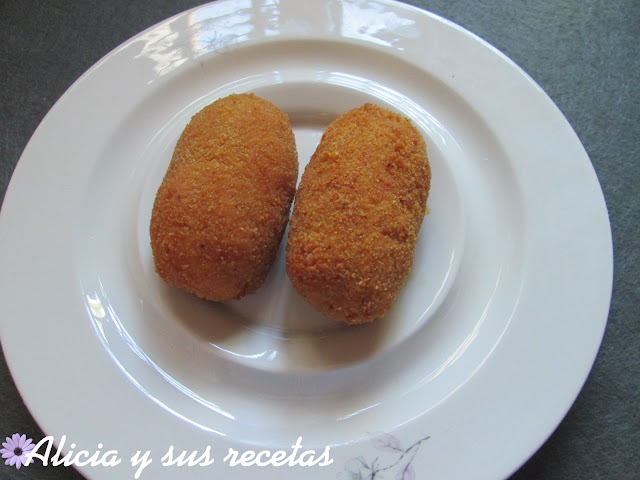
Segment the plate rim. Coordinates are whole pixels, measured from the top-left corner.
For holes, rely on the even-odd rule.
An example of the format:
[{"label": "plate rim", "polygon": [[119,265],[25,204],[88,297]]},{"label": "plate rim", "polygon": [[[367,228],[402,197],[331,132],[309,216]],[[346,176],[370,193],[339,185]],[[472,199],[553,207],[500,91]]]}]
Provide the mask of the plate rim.
[{"label": "plate rim", "polygon": [[[13,213],[7,210],[16,208],[14,198],[18,196],[16,192],[25,181],[23,171],[28,160],[22,160],[33,158],[34,143],[47,139],[41,139],[43,132],[58,113],[59,105],[69,100],[76,90],[83,87],[88,78],[144,35],[155,30],[160,26],[177,20],[192,12],[214,5],[225,4],[234,4],[237,0],[222,0],[185,11],[146,29],[114,49],[83,74],[60,98],[47,114],[36,130],[24,151],[8,186],[0,215],[0,245],[6,245],[8,235],[6,223],[15,221]],[[536,88],[552,104],[575,137],[572,141],[577,141],[590,170],[599,190],[595,195],[601,208],[600,215],[607,212],[603,193],[595,176],[595,172],[587,154],[569,123],[559,110],[531,77],[501,52],[476,35],[448,20],[414,6],[387,0],[378,0],[376,3],[392,9],[411,11],[417,16],[427,15],[432,21],[453,27],[458,33],[467,36],[499,56],[502,62],[507,61],[509,68],[514,69]],[[605,252],[601,261],[605,267],[603,287],[607,292],[601,300],[602,305],[606,304],[606,310],[601,314],[605,320],[599,322],[600,334],[595,333],[592,340],[595,350],[585,357],[592,358],[584,370],[576,391],[567,397],[560,416],[552,421],[553,425],[543,436],[537,446],[527,457],[520,460],[515,468],[519,467],[546,439],[555,429],[577,397],[591,369],[604,333],[611,297],[613,282],[613,250],[610,225],[607,216],[608,236],[608,245],[604,245]],[[30,400],[33,396],[34,386],[29,384],[22,375],[15,375],[14,370],[24,372],[24,368],[17,365],[20,359],[19,353],[3,339],[8,337],[19,338],[8,322],[4,320],[0,325],[2,329],[3,347],[9,368],[16,384],[28,407],[40,425],[46,425],[49,421],[41,420],[41,416],[32,408]],[[16,265],[15,259],[8,261],[6,253],[1,253],[7,249],[1,249],[0,260]],[[4,286],[9,280],[0,273],[0,285]],[[468,389],[473,382],[478,382],[478,376],[469,384],[462,387]],[[86,476],[95,472],[80,469]],[[108,362],[108,358],[103,358],[100,363]],[[12,271],[4,267],[5,272]],[[0,292],[6,291],[0,287]],[[4,306],[0,311],[5,312]]]}]

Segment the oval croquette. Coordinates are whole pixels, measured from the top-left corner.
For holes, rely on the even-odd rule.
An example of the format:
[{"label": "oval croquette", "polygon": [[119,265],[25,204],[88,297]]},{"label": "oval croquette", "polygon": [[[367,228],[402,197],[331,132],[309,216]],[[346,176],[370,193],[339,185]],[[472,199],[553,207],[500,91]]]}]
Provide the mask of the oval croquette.
[{"label": "oval croquette", "polygon": [[287,223],[298,172],[298,163],[294,135],[287,115],[271,103],[252,94],[230,95],[218,100],[194,115],[177,142],[172,159],[155,199],[150,224],[151,243],[156,271],[162,279],[169,284],[209,300],[222,301],[239,298],[258,289],[263,282],[274,260]]},{"label": "oval croquette", "polygon": [[367,104],[342,115],[330,124],[304,172],[296,196],[287,245],[287,272],[295,289],[315,308],[326,315],[351,324],[368,322],[384,315],[390,308],[406,280],[412,265],[418,235],[425,213],[431,177],[424,139],[407,118],[373,105]]}]

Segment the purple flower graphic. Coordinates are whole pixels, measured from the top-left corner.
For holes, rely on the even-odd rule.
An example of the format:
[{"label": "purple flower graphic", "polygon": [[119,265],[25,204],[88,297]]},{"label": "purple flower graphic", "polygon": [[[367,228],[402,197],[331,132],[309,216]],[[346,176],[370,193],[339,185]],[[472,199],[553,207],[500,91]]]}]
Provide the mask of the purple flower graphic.
[{"label": "purple flower graphic", "polygon": [[22,465],[26,466],[34,460],[27,460],[26,454],[30,453],[35,446],[30,438],[28,440],[26,436],[27,435],[15,433],[12,437],[6,437],[6,442],[2,443],[3,448],[0,451],[2,458],[5,458],[5,465],[15,465],[18,470]]}]

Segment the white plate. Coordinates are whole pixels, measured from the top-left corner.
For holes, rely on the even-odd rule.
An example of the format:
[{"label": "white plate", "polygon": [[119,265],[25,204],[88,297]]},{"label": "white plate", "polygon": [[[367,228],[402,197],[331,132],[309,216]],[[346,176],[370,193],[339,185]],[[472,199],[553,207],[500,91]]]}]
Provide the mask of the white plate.
[{"label": "white plate", "polygon": [[[254,2],[229,0],[198,7],[150,28],[114,50],[79,79],[48,113],[23,153],[5,198],[0,225],[0,312],[3,349],[19,390],[43,431],[94,452],[98,444],[117,450],[124,461],[117,467],[80,467],[87,478],[131,478],[135,470],[127,460],[138,450],[151,451],[153,461],[141,478],[300,478],[368,478],[374,469],[387,478],[461,478],[501,478],[515,470],[542,444],[570,407],[590,370],[606,324],[612,281],[612,246],[606,206],[590,161],[571,127],[549,98],[525,73],[492,47],[460,27],[422,10],[387,1]],[[148,232],[151,205],[178,136],[192,114],[218,97],[251,90],[290,113],[298,143],[301,172],[328,123],[339,114],[368,100],[407,115],[425,135],[433,171],[432,190],[412,272],[391,314],[373,324],[350,328],[319,316],[291,289],[280,255],[265,286],[253,296],[223,305],[204,302],[165,286],[154,274]],[[332,446],[330,467],[231,467],[222,460],[229,449],[290,449],[300,435],[305,450]],[[178,451],[211,450],[216,463],[206,467],[162,467],[161,458],[172,444]]]}]

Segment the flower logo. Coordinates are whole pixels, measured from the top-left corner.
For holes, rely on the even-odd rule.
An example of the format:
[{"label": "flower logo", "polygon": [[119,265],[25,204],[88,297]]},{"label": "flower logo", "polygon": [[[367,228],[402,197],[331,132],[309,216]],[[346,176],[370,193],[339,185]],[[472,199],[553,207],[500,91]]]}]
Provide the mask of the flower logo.
[{"label": "flower logo", "polygon": [[27,466],[29,463],[33,462],[33,459],[28,460],[26,454],[30,453],[35,446],[30,438],[27,439],[26,435],[16,433],[11,437],[6,437],[6,442],[1,443],[3,447],[0,451],[2,458],[5,458],[5,465],[15,465],[18,470],[23,465]]}]

